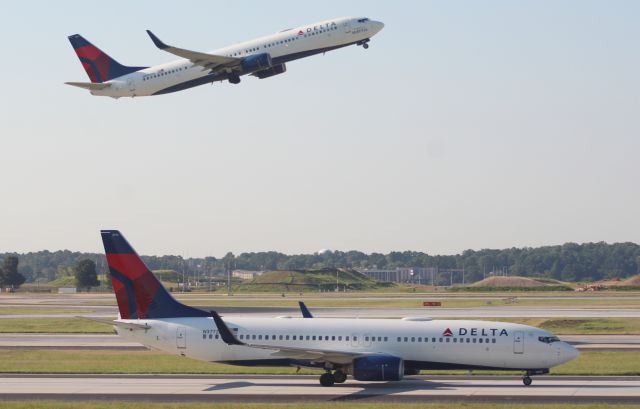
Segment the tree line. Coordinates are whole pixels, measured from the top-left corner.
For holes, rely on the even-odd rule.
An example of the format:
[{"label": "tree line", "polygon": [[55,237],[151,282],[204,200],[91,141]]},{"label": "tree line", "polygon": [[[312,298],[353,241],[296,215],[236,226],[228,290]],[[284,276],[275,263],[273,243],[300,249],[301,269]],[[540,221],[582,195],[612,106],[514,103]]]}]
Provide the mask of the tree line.
[{"label": "tree line", "polygon": [[[633,243],[619,243],[611,244],[601,242],[584,244],[568,243],[561,245],[532,248],[523,248],[468,250],[456,255],[431,255],[423,252],[409,251],[367,254],[359,251],[329,251],[312,254],[288,255],[274,251],[236,254],[229,253],[221,258],[210,257],[185,259],[179,256],[142,256],[143,260],[151,270],[173,270],[190,278],[221,277],[229,269],[264,270],[295,270],[331,268],[376,269],[390,269],[412,267],[422,268],[434,267],[441,270],[452,269],[464,269],[466,282],[478,281],[490,273],[501,272],[511,275],[551,278],[566,281],[592,281],[617,277],[624,278],[640,273],[640,245]],[[43,251],[21,254],[0,254],[0,259],[6,260],[17,255],[21,261],[17,271],[29,282],[44,282],[75,274],[78,263],[84,259],[94,262],[99,275],[108,271],[104,254],[65,251]]]}]

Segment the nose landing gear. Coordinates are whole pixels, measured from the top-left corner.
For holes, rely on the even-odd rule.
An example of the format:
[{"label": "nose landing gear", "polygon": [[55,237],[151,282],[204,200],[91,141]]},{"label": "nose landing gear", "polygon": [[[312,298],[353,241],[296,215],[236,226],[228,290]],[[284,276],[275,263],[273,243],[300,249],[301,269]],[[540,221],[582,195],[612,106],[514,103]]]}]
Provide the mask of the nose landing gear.
[{"label": "nose landing gear", "polygon": [[368,49],[369,48],[369,44],[367,44],[371,41],[368,39],[364,40],[363,40],[357,43],[358,46],[362,46],[364,49]]},{"label": "nose landing gear", "polygon": [[532,378],[528,375],[524,375],[522,379],[524,385],[526,386],[530,386],[532,383]]}]

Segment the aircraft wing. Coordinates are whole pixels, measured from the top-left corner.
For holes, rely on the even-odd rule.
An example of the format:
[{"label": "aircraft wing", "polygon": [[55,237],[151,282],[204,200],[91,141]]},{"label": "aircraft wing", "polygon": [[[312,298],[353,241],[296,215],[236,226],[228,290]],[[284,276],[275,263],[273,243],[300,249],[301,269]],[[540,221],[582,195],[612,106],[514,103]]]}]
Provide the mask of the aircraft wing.
[{"label": "aircraft wing", "polygon": [[334,363],[339,364],[350,364],[354,359],[365,356],[375,355],[378,353],[344,351],[338,350],[321,349],[274,345],[245,343],[237,339],[221,318],[215,311],[211,311],[211,315],[224,342],[230,345],[237,345],[261,349],[271,350],[276,351],[271,355],[279,357],[284,357],[294,359],[300,359]]},{"label": "aircraft wing", "polygon": [[148,29],[147,32],[157,48],[183,58],[190,60],[191,62],[204,68],[213,70],[240,65],[242,59],[204,53],[170,46],[163,42]]}]

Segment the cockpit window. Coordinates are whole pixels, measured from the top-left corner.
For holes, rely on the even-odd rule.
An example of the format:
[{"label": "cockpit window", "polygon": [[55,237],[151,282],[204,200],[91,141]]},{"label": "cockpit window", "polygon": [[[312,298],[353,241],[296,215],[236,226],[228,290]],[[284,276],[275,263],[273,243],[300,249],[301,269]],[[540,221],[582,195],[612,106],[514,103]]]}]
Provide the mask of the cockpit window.
[{"label": "cockpit window", "polygon": [[561,340],[557,337],[555,336],[551,336],[543,337],[545,336],[541,336],[537,338],[540,340],[538,341],[543,342],[549,344],[554,342],[558,342]]},{"label": "cockpit window", "polygon": [[360,23],[364,23],[370,20],[368,19],[370,18],[361,18],[363,19],[358,19],[359,24]]}]

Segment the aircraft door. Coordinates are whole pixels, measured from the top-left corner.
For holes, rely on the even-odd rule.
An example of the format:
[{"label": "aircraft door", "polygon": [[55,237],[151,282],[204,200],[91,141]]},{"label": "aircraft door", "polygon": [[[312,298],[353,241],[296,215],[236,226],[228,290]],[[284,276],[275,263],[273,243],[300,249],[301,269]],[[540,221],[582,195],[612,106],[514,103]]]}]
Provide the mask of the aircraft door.
[{"label": "aircraft door", "polygon": [[357,348],[357,347],[361,346],[362,338],[362,336],[357,334],[352,334],[351,337],[351,347]]},{"label": "aircraft door", "polygon": [[135,82],[133,78],[129,78],[127,81],[127,83],[129,91],[134,92],[136,88],[135,86]]},{"label": "aircraft door", "polygon": [[515,331],[514,334],[514,353],[517,354],[523,354],[524,352],[524,336],[523,331]]},{"label": "aircraft door", "polygon": [[176,345],[178,349],[186,349],[186,328],[184,327],[178,327],[176,331]]},{"label": "aircraft door", "polygon": [[343,23],[343,27],[344,33],[350,33],[351,31],[351,26],[349,21]]}]

